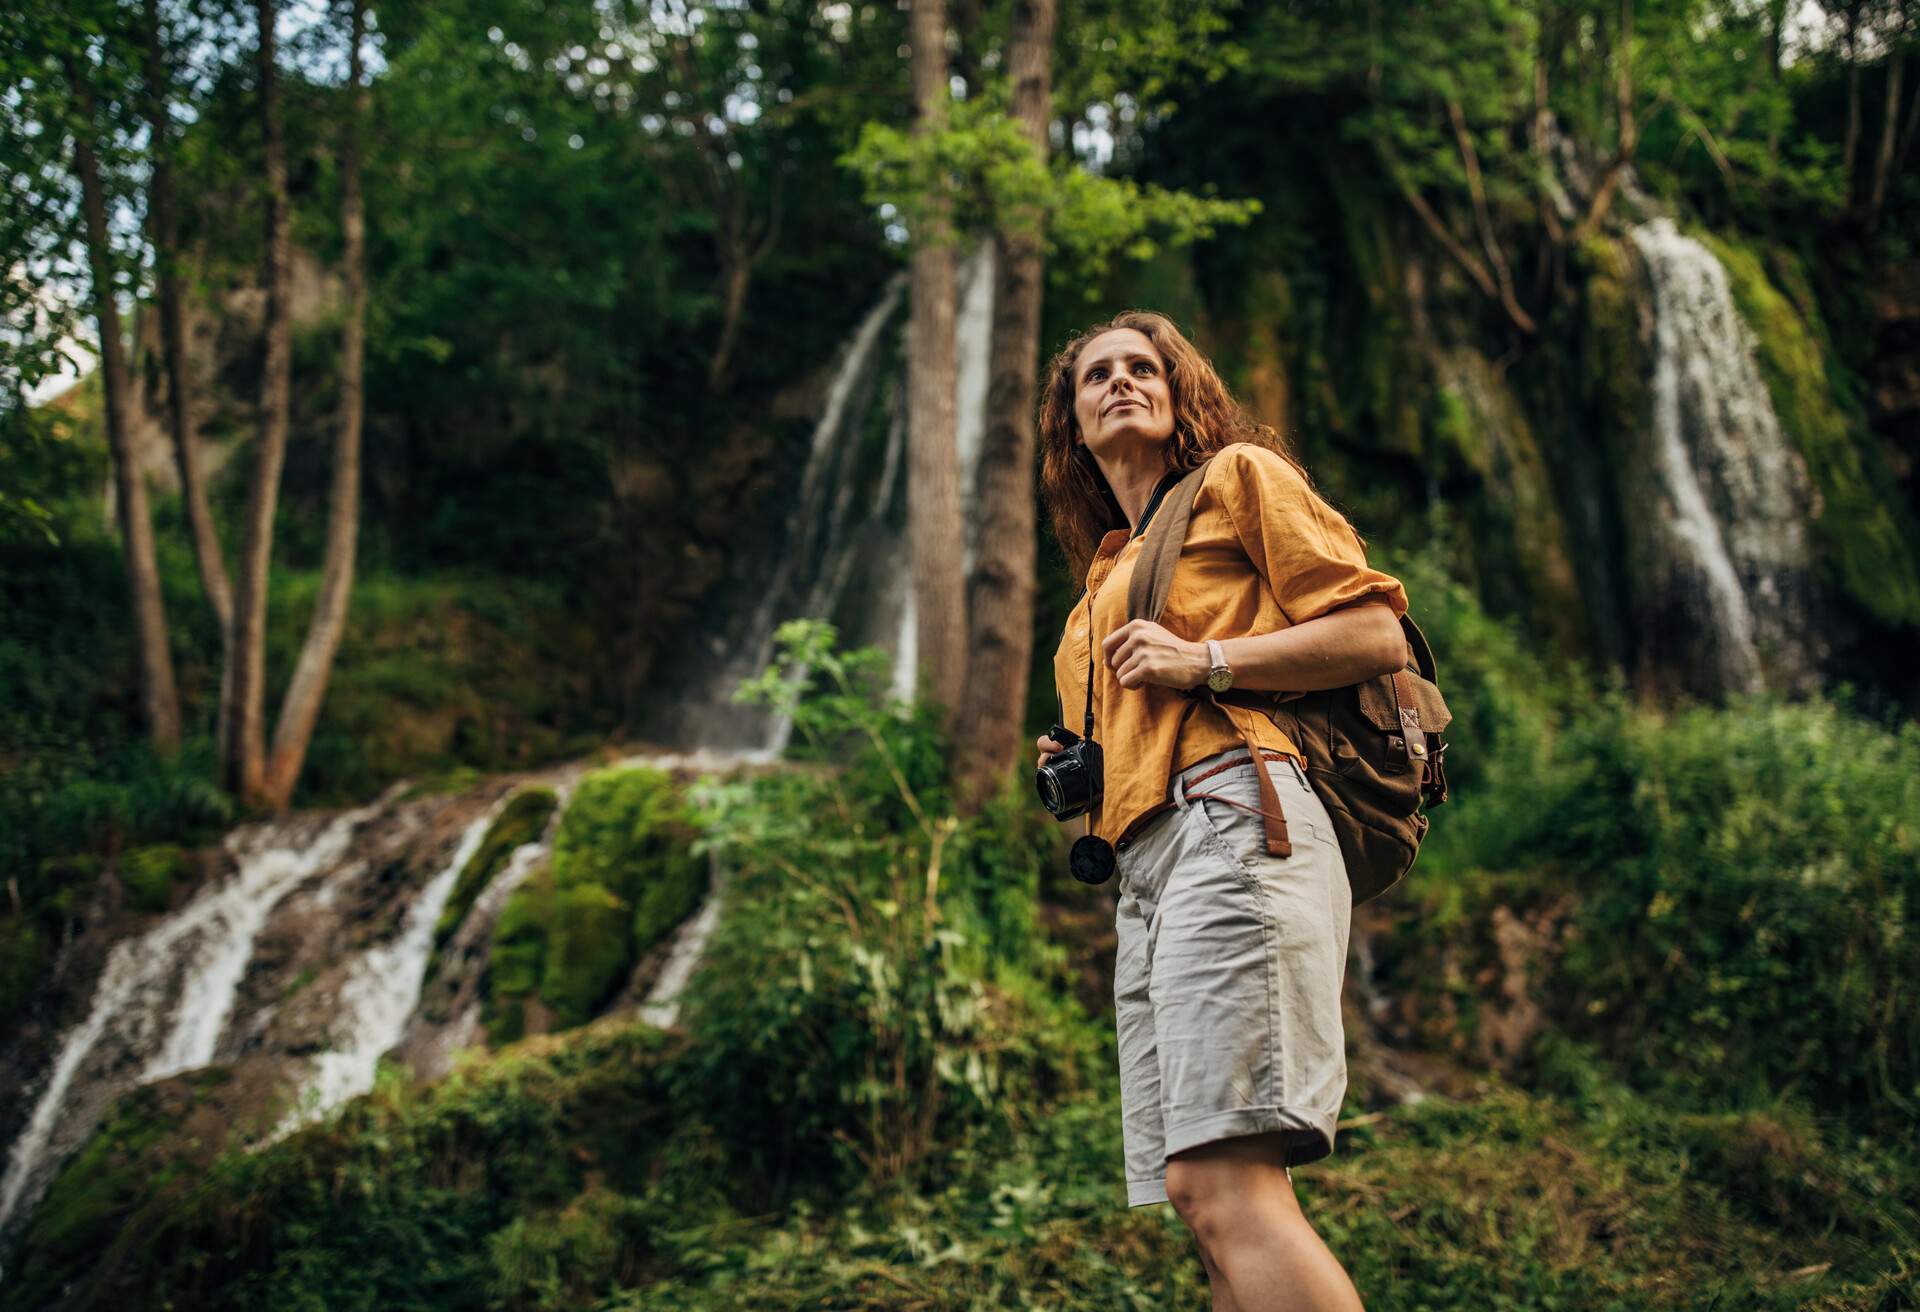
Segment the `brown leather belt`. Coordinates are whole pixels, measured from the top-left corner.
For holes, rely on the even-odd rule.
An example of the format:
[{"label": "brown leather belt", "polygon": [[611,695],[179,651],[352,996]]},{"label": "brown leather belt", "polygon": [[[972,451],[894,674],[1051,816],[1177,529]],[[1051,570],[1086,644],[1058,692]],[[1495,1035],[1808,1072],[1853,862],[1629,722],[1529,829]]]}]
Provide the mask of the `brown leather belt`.
[{"label": "brown leather belt", "polygon": [[[1152,820],[1176,805],[1172,799],[1164,799],[1131,821],[1115,843],[1115,851],[1124,850]],[[1250,753],[1243,751],[1185,781],[1189,787],[1235,766],[1249,763],[1253,759]],[[1271,761],[1291,760],[1305,768],[1296,756],[1270,748],[1260,748],[1261,755]]]}]

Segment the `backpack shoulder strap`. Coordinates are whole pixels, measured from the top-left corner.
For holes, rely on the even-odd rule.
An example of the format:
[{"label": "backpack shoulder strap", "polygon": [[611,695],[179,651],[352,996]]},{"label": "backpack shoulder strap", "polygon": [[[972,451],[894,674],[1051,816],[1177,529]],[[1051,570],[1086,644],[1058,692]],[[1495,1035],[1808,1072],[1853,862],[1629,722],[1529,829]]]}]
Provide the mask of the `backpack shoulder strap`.
[{"label": "backpack shoulder strap", "polygon": [[1175,566],[1186,537],[1192,506],[1210,461],[1210,457],[1185,475],[1168,493],[1151,518],[1140,553],[1135,562],[1128,593],[1128,618],[1157,621],[1165,605]]}]

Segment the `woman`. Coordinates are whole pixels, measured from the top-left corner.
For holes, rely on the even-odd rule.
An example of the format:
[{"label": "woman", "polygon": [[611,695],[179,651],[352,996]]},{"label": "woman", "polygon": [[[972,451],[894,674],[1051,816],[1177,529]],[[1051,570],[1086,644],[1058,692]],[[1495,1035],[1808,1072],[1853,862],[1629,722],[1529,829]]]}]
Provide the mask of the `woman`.
[{"label": "woman", "polygon": [[[1066,725],[1080,726],[1091,651],[1095,734],[1104,751],[1104,796],[1088,816],[1088,832],[1114,843],[1118,877],[1116,996],[1128,1204],[1170,1202],[1195,1235],[1218,1312],[1361,1308],[1352,1281],[1300,1212],[1289,1167],[1330,1154],[1347,1076],[1339,1006],[1352,904],[1337,839],[1293,742],[1261,711],[1207,697],[1207,679],[1222,657],[1236,689],[1307,691],[1347,685],[1403,667],[1405,594],[1398,580],[1370,568],[1358,535],[1317,493],[1276,434],[1241,411],[1210,364],[1162,314],[1133,311],[1080,333],[1053,359],[1041,407],[1042,479],[1056,535],[1087,590],[1072,612],[1053,662]],[[1160,621],[1127,620],[1128,582],[1156,496],[1210,455]],[[1271,854],[1261,783],[1263,770],[1280,805],[1290,852]],[[1064,745],[1042,736],[1040,763]]]}]

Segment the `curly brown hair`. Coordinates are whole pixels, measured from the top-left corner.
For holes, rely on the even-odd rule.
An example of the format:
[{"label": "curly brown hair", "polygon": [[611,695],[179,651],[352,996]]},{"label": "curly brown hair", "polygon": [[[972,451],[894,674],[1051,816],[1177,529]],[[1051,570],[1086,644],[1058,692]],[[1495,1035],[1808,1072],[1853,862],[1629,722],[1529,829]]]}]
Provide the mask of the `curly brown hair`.
[{"label": "curly brown hair", "polygon": [[1168,471],[1187,472],[1230,443],[1247,442],[1275,451],[1296,468],[1312,488],[1312,482],[1291,449],[1291,443],[1274,428],[1253,418],[1233,397],[1209,361],[1165,315],[1148,310],[1126,310],[1073,336],[1049,362],[1038,418],[1041,453],[1041,481],[1048,515],[1076,582],[1084,579],[1102,535],[1116,528],[1128,528],[1128,521],[1091,452],[1074,439],[1080,434],[1075,413],[1075,371],[1081,350],[1097,335],[1119,328],[1137,329],[1151,341],[1164,360],[1174,416],[1174,429],[1165,447]]}]

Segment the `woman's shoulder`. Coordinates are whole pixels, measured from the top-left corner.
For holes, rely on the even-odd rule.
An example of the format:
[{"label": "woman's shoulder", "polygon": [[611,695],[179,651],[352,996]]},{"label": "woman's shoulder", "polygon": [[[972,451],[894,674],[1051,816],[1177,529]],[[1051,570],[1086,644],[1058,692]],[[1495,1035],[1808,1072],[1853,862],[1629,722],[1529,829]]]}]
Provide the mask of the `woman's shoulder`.
[{"label": "woman's shoulder", "polygon": [[1257,443],[1242,440],[1227,444],[1215,453],[1212,463],[1219,466],[1226,477],[1221,480],[1221,491],[1227,495],[1236,489],[1259,492],[1280,492],[1295,495],[1308,491],[1308,486],[1297,467],[1280,452]]}]

